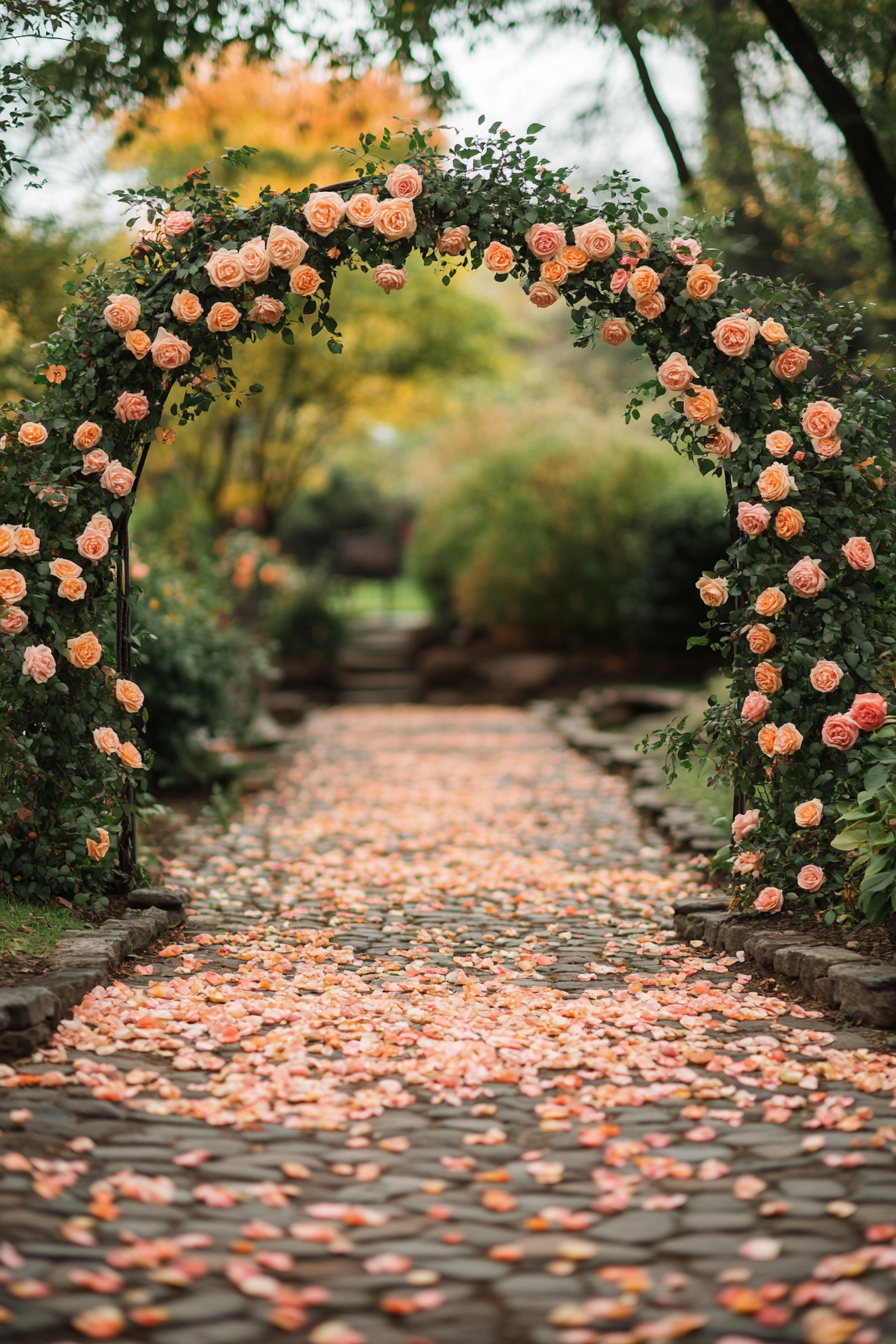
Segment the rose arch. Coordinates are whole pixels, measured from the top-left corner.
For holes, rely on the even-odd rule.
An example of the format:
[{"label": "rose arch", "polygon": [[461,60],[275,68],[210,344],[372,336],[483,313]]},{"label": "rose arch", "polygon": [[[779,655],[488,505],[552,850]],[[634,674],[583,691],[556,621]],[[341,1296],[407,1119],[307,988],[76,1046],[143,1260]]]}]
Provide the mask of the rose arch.
[{"label": "rose arch", "polygon": [[398,167],[389,135],[362,137],[352,182],[262,195],[250,209],[198,169],[178,187],[122,196],[149,223],[124,263],[81,270],[35,377],[43,396],[4,409],[0,533],[0,670],[3,709],[0,886],[26,894],[96,890],[132,868],[135,792],[141,788],[143,698],[131,659],[128,523],[143,465],[164,411],[183,424],[237,389],[230,364],[234,344],[275,336],[292,343],[297,321],[341,351],[330,295],[341,267],[360,268],[386,293],[403,288],[412,251],[449,281],[458,267],[486,267],[498,281],[517,280],[537,307],[567,303],[576,344],[633,342],[650,357],[656,374],[634,392],[628,414],[661,397],[652,429],[704,472],[725,475],[731,515],[731,545],[712,573],[694,576],[709,618],[697,642],[710,643],[730,662],[731,700],[711,705],[699,730],[682,725],[664,735],[673,761],[701,750],[737,790],[729,882],[737,903],[775,911],[788,891],[833,909],[856,899],[847,856],[831,848],[838,813],[857,798],[873,732],[885,725],[894,646],[890,492],[892,403],[887,379],[869,368],[856,346],[861,317],[854,305],[831,306],[800,285],[725,273],[703,249],[697,227],[673,229],[623,174],[599,183],[594,198],[573,192],[533,148],[534,132],[516,139],[496,127],[443,155],[416,130]]}]

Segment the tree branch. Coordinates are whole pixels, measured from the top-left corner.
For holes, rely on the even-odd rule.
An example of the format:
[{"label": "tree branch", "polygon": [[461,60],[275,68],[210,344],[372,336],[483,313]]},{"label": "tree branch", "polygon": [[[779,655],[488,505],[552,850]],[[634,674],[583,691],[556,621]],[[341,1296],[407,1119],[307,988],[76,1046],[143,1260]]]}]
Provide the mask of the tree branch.
[{"label": "tree branch", "polygon": [[671,122],[658,97],[645,61],[640,37],[636,29],[629,26],[620,16],[615,21],[620,37],[632,56],[646,101],[661,131],[674,162],[681,187],[690,195],[694,186],[693,175],[689,168]]}]

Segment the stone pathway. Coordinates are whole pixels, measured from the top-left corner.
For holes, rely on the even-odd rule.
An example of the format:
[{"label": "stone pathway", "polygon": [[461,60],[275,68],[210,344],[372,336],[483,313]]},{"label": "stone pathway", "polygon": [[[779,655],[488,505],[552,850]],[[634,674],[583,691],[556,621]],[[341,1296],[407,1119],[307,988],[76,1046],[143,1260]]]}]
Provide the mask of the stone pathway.
[{"label": "stone pathway", "polygon": [[798,1006],[754,992],[736,957],[708,958],[673,935],[670,901],[694,888],[693,871],[643,843],[620,779],[601,774],[527,714],[509,709],[341,708],[321,716],[276,791],[253,799],[222,835],[190,830],[168,880],[194,892],[188,927],[120,981],[89,996],[43,1052],[16,1070],[0,1066],[0,1339],[48,1344],[95,1337],[168,1344],[251,1344],[287,1338],[327,1344],[628,1344],[684,1338],[694,1344],[803,1340],[811,1344],[868,1344],[895,1339],[896,1197],[895,1060]]}]

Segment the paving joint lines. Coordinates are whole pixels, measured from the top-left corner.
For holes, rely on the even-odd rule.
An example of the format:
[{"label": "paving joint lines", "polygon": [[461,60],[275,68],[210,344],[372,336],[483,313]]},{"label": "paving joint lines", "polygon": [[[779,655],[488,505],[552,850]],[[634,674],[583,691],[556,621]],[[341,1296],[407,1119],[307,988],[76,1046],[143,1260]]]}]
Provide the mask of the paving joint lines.
[{"label": "paving joint lines", "polygon": [[510,709],[349,708],[317,717],[306,746],[268,794],[255,796],[223,832],[190,827],[166,880],[191,892],[187,923],[152,961],[88,996],[30,1063],[0,1070],[1,1339],[52,1344],[63,1338],[116,1338],[160,1344],[262,1344],[291,1335],[305,1344],[630,1344],[675,1338],[710,1344],[729,1338],[868,1344],[894,1338],[894,1064],[858,1032],[841,1032],[797,1004],[754,992],[740,956],[694,949],[671,930],[673,902],[698,887],[692,868],[642,838],[623,783],[568,750],[530,715]]}]

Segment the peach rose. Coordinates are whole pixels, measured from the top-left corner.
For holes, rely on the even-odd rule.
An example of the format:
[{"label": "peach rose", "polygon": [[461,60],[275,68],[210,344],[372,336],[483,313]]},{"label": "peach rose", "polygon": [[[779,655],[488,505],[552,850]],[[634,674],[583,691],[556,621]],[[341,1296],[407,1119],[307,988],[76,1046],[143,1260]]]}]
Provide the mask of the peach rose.
[{"label": "peach rose", "polygon": [[388,175],[385,180],[385,188],[392,197],[401,198],[411,200],[420,195],[423,189],[423,179],[418,169],[407,163],[397,165]]},{"label": "peach rose", "polygon": [[535,306],[541,310],[554,304],[560,298],[559,293],[553,285],[540,280],[534,282],[530,287],[528,293],[528,300]]},{"label": "peach rose", "polygon": [[[875,490],[880,491],[885,488],[886,481],[876,463],[876,457],[872,456],[855,465],[857,470],[863,473],[867,473],[866,478],[868,484],[872,486]],[[872,474],[868,469],[874,467],[875,474]]]},{"label": "peach rose", "polygon": [[118,397],[115,407],[116,418],[122,423],[142,421],[149,413],[149,402],[142,391],[138,393],[124,392]]},{"label": "peach rose", "polygon": [[137,748],[128,742],[123,742],[119,749],[119,756],[122,762],[126,767],[134,769],[142,768],[143,764],[142,756]]},{"label": "peach rose", "polygon": [[393,198],[379,202],[374,213],[374,230],[391,242],[403,238],[412,238],[416,230],[417,222],[412,202],[406,200]]},{"label": "peach rose", "polygon": [[776,646],[777,639],[774,633],[766,626],[762,624],[754,624],[747,629],[747,641],[752,652],[757,655],[764,655]]},{"label": "peach rose", "polygon": [[794,817],[797,826],[803,828],[817,827],[821,822],[823,815],[823,806],[820,800],[816,798],[795,806]]},{"label": "peach rose", "polygon": [[636,301],[635,309],[638,314],[648,320],[653,321],[657,320],[666,310],[666,301],[662,293],[656,292]]},{"label": "peach rose", "polygon": [[849,711],[849,715],[862,731],[875,731],[883,726],[888,714],[888,707],[887,702],[882,695],[875,693],[863,693],[855,696]]},{"label": "peach rose", "polygon": [[761,471],[757,481],[757,487],[764,500],[777,501],[784,499],[795,486],[795,482],[783,464],[775,463]]},{"label": "peach rose", "polygon": [[152,341],[148,334],[140,330],[132,330],[123,334],[123,342],[128,351],[138,359],[143,359],[152,347]]},{"label": "peach rose", "polygon": [[759,328],[758,334],[770,345],[776,345],[780,344],[788,339],[786,331],[781,324],[771,319],[766,319]]},{"label": "peach rose", "polygon": [[774,616],[783,609],[787,600],[782,590],[778,586],[765,589],[758,597],[754,605],[758,614],[762,616]]},{"label": "peach rose", "polygon": [[[354,228],[366,228],[372,226],[376,207],[378,203],[377,197],[369,193],[357,193],[346,201],[345,218]],[[460,226],[468,232],[467,226]]]},{"label": "peach rose", "polygon": [[191,346],[185,341],[173,334],[160,327],[151,345],[153,363],[159,368],[165,371],[171,371],[188,363],[191,356]]},{"label": "peach rose", "polygon": [[769,724],[760,729],[757,738],[758,745],[763,754],[772,757],[775,753],[775,746],[778,729],[774,724]]},{"label": "peach rose", "polygon": [[289,287],[292,292],[298,295],[307,297],[314,294],[322,283],[322,277],[311,265],[301,265],[293,270],[290,274],[290,283]]},{"label": "peach rose", "polygon": [[55,675],[57,669],[55,659],[51,650],[48,646],[40,644],[27,647],[24,651],[22,674],[31,678],[38,684],[44,684]]},{"label": "peach rose", "polygon": [[196,323],[202,316],[203,312],[202,304],[198,297],[189,291],[182,291],[173,297],[171,305],[171,311],[176,320],[188,324]]},{"label": "peach rose", "polygon": [[452,256],[457,256],[466,252],[470,244],[469,227],[465,225],[460,225],[448,229],[437,238],[437,248],[440,253]]},{"label": "peach rose", "polygon": [[85,558],[95,562],[107,555],[109,550],[108,539],[95,529],[88,527],[76,540],[76,544],[79,554]]},{"label": "peach rose", "polygon": [[870,570],[875,568],[875,559],[871,548],[866,538],[854,536],[841,546],[841,550],[849,565],[855,570]]},{"label": "peach rose", "polygon": [[121,745],[118,735],[112,727],[104,726],[93,729],[93,739],[98,749],[108,757],[119,752]]},{"label": "peach rose", "polygon": [[102,437],[102,430],[95,422],[85,421],[76,429],[73,438],[73,443],[76,449],[82,452],[90,451],[97,447]]},{"label": "peach rose", "polygon": [[103,315],[107,323],[113,331],[122,334],[135,328],[139,319],[141,311],[140,301],[134,296],[123,294],[111,294],[103,311]]},{"label": "peach rose", "polygon": [[754,319],[741,314],[737,314],[721,319],[716,325],[712,333],[714,342],[719,351],[729,358],[737,357],[746,358],[753,346],[758,329],[758,324]]},{"label": "peach rose", "polygon": [[52,385],[57,385],[62,383],[67,377],[67,370],[64,365],[54,364],[50,364],[47,369],[45,375],[47,382]]},{"label": "peach rose", "polygon": [[698,260],[701,250],[701,245],[698,240],[687,238],[677,237],[671,240],[669,247],[675,261],[686,267],[692,267]]},{"label": "peach rose", "polygon": [[384,263],[375,267],[373,271],[373,277],[376,284],[386,293],[403,289],[407,281],[407,273],[405,268],[400,268],[388,263]]},{"label": "peach rose", "polygon": [[59,585],[57,592],[59,596],[70,601],[75,601],[82,600],[86,595],[87,589],[86,582],[81,578],[70,578],[62,581]]},{"label": "peach rose", "polygon": [[238,255],[248,282],[255,284],[261,283],[267,279],[270,273],[270,260],[267,253],[265,244],[261,237],[255,237],[245,242],[240,246]]},{"label": "peach rose", "polygon": [[732,865],[732,869],[735,873],[748,876],[758,874],[763,867],[765,855],[763,851],[755,852],[745,851],[735,855]]},{"label": "peach rose", "polygon": [[113,527],[112,521],[105,515],[101,513],[97,513],[93,515],[88,524],[88,528],[100,533],[104,537],[108,539],[111,538]]},{"label": "peach rose", "polygon": [[175,237],[181,237],[194,226],[194,217],[190,211],[168,211],[164,224],[166,234]]},{"label": "peach rose", "polygon": [[102,648],[93,631],[88,631],[80,635],[67,640],[68,657],[73,666],[80,669],[87,669],[99,662],[102,656]]},{"label": "peach rose", "polygon": [[745,697],[741,711],[741,718],[751,723],[759,722],[764,718],[771,704],[766,696],[756,691],[752,691]]},{"label": "peach rose", "polygon": [[835,437],[827,437],[825,438],[812,438],[810,441],[814,452],[823,460],[829,460],[838,456],[842,455],[842,447],[840,439]]},{"label": "peach rose", "polygon": [[0,557],[6,556],[15,553],[16,525],[10,524],[4,524],[0,526]]},{"label": "peach rose", "polygon": [[279,224],[273,224],[270,230],[266,247],[267,254],[272,264],[284,270],[291,271],[303,261],[308,249],[308,243],[295,231]]},{"label": "peach rose", "polygon": [[104,472],[110,461],[106,452],[100,448],[85,454],[82,460],[82,464],[81,475],[101,474]]},{"label": "peach rose", "polygon": [[823,725],[821,735],[823,743],[827,746],[839,750],[847,750],[853,747],[858,739],[859,733],[859,726],[850,716],[843,714],[835,714],[827,717]]},{"label": "peach rose", "polygon": [[751,809],[745,812],[735,815],[732,824],[733,843],[738,844],[746,837],[758,829],[760,820],[759,809]]},{"label": "peach rose", "polygon": [[737,525],[739,529],[749,536],[754,537],[759,535],[766,530],[771,516],[768,510],[762,504],[741,502],[738,504]]},{"label": "peach rose", "polygon": [[99,842],[87,837],[85,843],[89,857],[97,862],[105,856],[108,851],[110,842],[109,832],[105,828],[99,827],[96,831],[100,838]]},{"label": "peach rose", "polygon": [[617,240],[624,251],[632,254],[642,260],[647,258],[650,254],[652,244],[650,238],[641,230],[633,226],[627,226],[617,234]]},{"label": "peach rose", "polygon": [[728,600],[728,581],[716,576],[702,576],[695,585],[703,602],[709,607],[719,607]]},{"label": "peach rose", "polygon": [[844,675],[843,671],[836,662],[825,660],[819,660],[810,672],[809,677],[812,687],[816,690],[823,693],[829,693],[837,689]]},{"label": "peach rose", "polygon": [[26,581],[19,571],[11,569],[0,569],[0,602],[10,604],[18,602],[25,598],[27,591]]},{"label": "peach rose", "polygon": [[821,569],[817,561],[808,557],[804,557],[788,571],[787,579],[796,594],[801,597],[808,598],[816,597],[824,590],[827,577]]},{"label": "peach rose", "polygon": [[602,261],[608,258],[615,249],[615,240],[609,227],[603,219],[598,218],[573,228],[573,234],[576,246],[591,260]]},{"label": "peach rose", "polygon": [[783,458],[788,454],[793,445],[793,440],[790,434],[782,430],[776,430],[766,436],[765,445],[768,452],[775,458]]},{"label": "peach rose", "polygon": [[694,384],[684,399],[684,415],[696,424],[715,425],[720,420],[721,411],[716,394],[711,389]]},{"label": "peach rose", "polygon": [[638,266],[631,274],[626,286],[626,292],[635,300],[643,298],[656,292],[660,283],[660,277],[654,269],[648,266]]},{"label": "peach rose", "polygon": [[261,325],[275,325],[282,318],[285,311],[285,305],[279,299],[266,295],[258,295],[252,307],[247,315],[249,321]]},{"label": "peach rose", "polygon": [[536,223],[530,227],[523,237],[531,253],[539,260],[544,260],[552,256],[562,247],[566,244],[565,231],[554,223]]},{"label": "peach rose", "polygon": [[507,274],[512,270],[515,264],[515,257],[513,251],[503,243],[492,240],[483,254],[483,263],[487,269],[498,274]]},{"label": "peach rose", "polygon": [[0,620],[0,632],[9,636],[14,636],[21,633],[28,627],[28,617],[19,607],[11,606],[6,609]]},{"label": "peach rose", "polygon": [[771,886],[767,886],[760,891],[756,899],[752,903],[752,908],[762,913],[779,913],[783,906],[783,893],[781,889]]},{"label": "peach rose", "polygon": [[218,288],[235,288],[243,284],[246,280],[246,275],[238,251],[231,249],[221,248],[214,251],[209,258],[204,267],[212,284]]},{"label": "peach rose", "polygon": [[81,566],[72,561],[62,558],[58,558],[51,561],[49,565],[49,572],[51,576],[60,580],[74,579],[80,577],[83,571]]},{"label": "peach rose", "polygon": [[100,486],[116,497],[122,497],[132,490],[135,479],[134,473],[117,460],[111,460],[100,478]]},{"label": "peach rose", "polygon": [[829,438],[834,436],[842,415],[841,411],[825,400],[811,403],[805,407],[801,414],[801,424],[807,435],[811,438]]},{"label": "peach rose", "polygon": [[769,367],[774,376],[783,381],[792,381],[805,371],[810,357],[808,351],[796,346],[789,346],[771,361]]},{"label": "peach rose", "polygon": [[569,273],[565,265],[558,260],[549,259],[541,264],[539,274],[541,281],[553,287],[559,286],[565,282]]},{"label": "peach rose", "polygon": [[673,352],[657,370],[657,378],[661,386],[668,391],[677,392],[682,392],[690,386],[696,374],[687,361],[686,357],[678,352]]},{"label": "peach rose", "polygon": [[586,269],[589,259],[588,254],[580,247],[576,245],[566,245],[559,250],[556,259],[565,266],[569,274],[578,274]]},{"label": "peach rose", "polygon": [[775,736],[774,747],[775,754],[787,756],[795,754],[802,744],[803,736],[793,723],[786,723],[778,728]]},{"label": "peach rose", "polygon": [[685,287],[685,293],[692,299],[698,301],[704,301],[712,297],[720,284],[720,276],[709,263],[699,263],[694,265],[688,274]]},{"label": "peach rose", "polygon": [[773,694],[780,690],[782,685],[782,669],[778,668],[767,662],[761,662],[754,670],[754,678],[757,688],[766,694]]},{"label": "peach rose", "polygon": [[48,438],[48,431],[44,425],[38,422],[27,421],[22,424],[18,431],[17,437],[19,442],[28,447],[37,447],[43,444]]},{"label": "peach rose", "polygon": [[704,452],[710,453],[722,459],[728,460],[741,444],[741,437],[727,426],[717,425],[711,429],[702,442],[701,447]]},{"label": "peach rose", "polygon": [[809,864],[802,867],[797,876],[797,885],[802,889],[809,892],[814,892],[820,889],[825,880],[825,873],[822,868],[814,864]]},{"label": "peach rose", "polygon": [[331,191],[312,192],[303,208],[303,214],[311,231],[322,237],[326,237],[342,225],[345,208],[345,203],[339,194]]},{"label": "peach rose", "polygon": [[600,332],[602,340],[610,346],[618,346],[628,340],[635,330],[628,320],[621,318],[608,318],[602,325]]},{"label": "peach rose", "polygon": [[40,545],[40,539],[31,527],[20,525],[15,528],[14,541],[16,552],[23,557],[33,557],[39,553]]},{"label": "peach rose", "polygon": [[236,328],[240,320],[240,311],[232,304],[225,301],[220,301],[213,304],[206,317],[207,328],[215,334],[223,334],[228,333]]},{"label": "peach rose", "polygon": [[140,711],[144,703],[144,694],[135,682],[125,679],[116,679],[114,689],[115,698],[124,708],[127,712],[132,714]]},{"label": "peach rose", "polygon": [[775,531],[779,538],[788,541],[802,533],[805,523],[804,515],[797,509],[786,505],[778,511],[775,517]]}]

